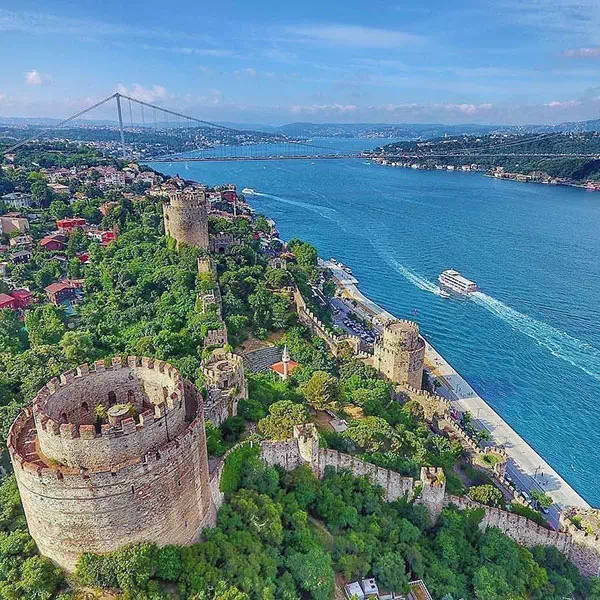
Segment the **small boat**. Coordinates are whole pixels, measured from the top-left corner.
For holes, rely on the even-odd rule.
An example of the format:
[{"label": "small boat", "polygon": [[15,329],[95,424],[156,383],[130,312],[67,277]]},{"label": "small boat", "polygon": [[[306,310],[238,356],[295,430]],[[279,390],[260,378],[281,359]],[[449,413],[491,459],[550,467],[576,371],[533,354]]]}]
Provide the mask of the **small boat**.
[{"label": "small boat", "polygon": [[242,194],[247,195],[255,195],[259,194],[254,189],[245,187],[245,188],[242,189]]}]

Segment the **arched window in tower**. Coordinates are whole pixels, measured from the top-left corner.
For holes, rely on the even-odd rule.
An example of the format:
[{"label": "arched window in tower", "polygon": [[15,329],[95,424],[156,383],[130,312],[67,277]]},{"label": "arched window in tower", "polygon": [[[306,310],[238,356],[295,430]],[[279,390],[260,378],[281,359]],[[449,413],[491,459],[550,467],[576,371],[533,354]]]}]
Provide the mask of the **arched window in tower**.
[{"label": "arched window in tower", "polygon": [[87,412],[89,410],[89,406],[87,402],[83,402],[82,401],[81,406],[82,411]]},{"label": "arched window in tower", "polygon": [[117,400],[116,395],[114,391],[110,391],[108,394],[108,399],[109,407],[114,406],[117,402]]},{"label": "arched window in tower", "polygon": [[61,419],[63,423],[67,423],[68,421],[67,415],[66,412],[63,412],[61,415]]},{"label": "arched window in tower", "polygon": [[162,392],[163,390],[163,396],[164,400],[166,400],[168,396],[168,391],[167,387],[163,387]]},{"label": "arched window in tower", "polygon": [[135,393],[132,391],[134,390],[129,390],[127,394],[128,403],[135,405]]}]

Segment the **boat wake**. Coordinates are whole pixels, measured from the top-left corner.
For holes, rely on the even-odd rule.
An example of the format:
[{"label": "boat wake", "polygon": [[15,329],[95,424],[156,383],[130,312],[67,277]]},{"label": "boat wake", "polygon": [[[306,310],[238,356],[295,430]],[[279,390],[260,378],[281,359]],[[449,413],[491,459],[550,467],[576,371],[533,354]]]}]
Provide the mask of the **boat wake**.
[{"label": "boat wake", "polygon": [[325,218],[337,222],[337,211],[332,208],[324,206],[320,206],[307,203],[301,201],[293,200],[271,194],[254,191],[252,196],[256,196],[268,198],[278,202],[310,210],[319,214]]},{"label": "boat wake", "polygon": [[600,381],[600,350],[583,341],[573,337],[541,321],[537,320],[506,305],[500,301],[481,292],[475,292],[469,296],[476,303],[506,322],[514,329],[530,337],[553,354],[585,372],[590,376]]},{"label": "boat wake", "polygon": [[410,270],[395,259],[386,256],[386,261],[400,274],[411,283],[421,290],[429,292],[436,295],[441,295],[441,291],[438,286],[420,275]]}]

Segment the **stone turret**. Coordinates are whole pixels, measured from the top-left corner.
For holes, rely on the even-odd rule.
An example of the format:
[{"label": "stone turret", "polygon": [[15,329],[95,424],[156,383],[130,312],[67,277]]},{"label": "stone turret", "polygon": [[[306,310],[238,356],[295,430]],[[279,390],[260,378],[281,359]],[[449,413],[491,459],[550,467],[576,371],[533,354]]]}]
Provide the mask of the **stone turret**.
[{"label": "stone turret", "polygon": [[183,191],[174,191],[169,194],[169,203],[163,205],[163,214],[166,234],[176,240],[177,246],[184,244],[208,250],[209,246],[208,219],[205,193],[202,189],[187,188]]},{"label": "stone turret", "polygon": [[242,358],[236,354],[228,353],[220,349],[214,351],[213,355],[203,366],[203,372],[206,383],[207,399],[205,407],[205,416],[212,421],[214,425],[218,426],[228,418],[237,415],[238,405],[240,401],[248,398],[248,388]]},{"label": "stone turret", "polygon": [[424,364],[425,348],[425,343],[419,334],[419,328],[416,323],[405,320],[397,320],[386,324],[382,337],[376,342],[374,352],[374,367],[378,370],[392,382],[410,386],[417,390],[421,390]]},{"label": "stone turret", "polygon": [[109,365],[100,360],[91,366],[83,365],[52,380],[38,393],[31,406],[21,413],[11,427],[7,442],[30,532],[41,553],[69,571],[73,570],[81,552],[112,552],[127,543],[149,541],[159,544],[189,544],[197,540],[203,527],[213,524],[215,513],[210,492],[202,400],[196,388],[168,363],[130,356],[124,362],[116,356]]}]

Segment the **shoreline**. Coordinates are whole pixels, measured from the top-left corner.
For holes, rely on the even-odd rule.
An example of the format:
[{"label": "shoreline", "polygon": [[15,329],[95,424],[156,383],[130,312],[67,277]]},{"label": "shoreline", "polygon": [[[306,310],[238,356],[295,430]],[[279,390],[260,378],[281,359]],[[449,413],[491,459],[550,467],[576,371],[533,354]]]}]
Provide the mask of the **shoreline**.
[{"label": "shoreline", "polygon": [[[479,427],[488,431],[496,444],[504,447],[509,457],[507,470],[519,488],[528,491],[535,489],[548,493],[561,510],[570,505],[590,509],[590,504],[522,437],[491,407],[432,345],[422,335],[426,345],[425,359],[427,370],[443,384],[435,393],[448,399],[455,408],[472,413],[474,421]],[[319,259],[319,265],[330,269],[337,287],[342,291],[342,295],[356,303],[355,311],[371,321],[378,330],[388,320],[397,318],[371,300],[360,291],[357,279],[329,261]],[[548,516],[554,525],[558,524],[558,511]]]}]

